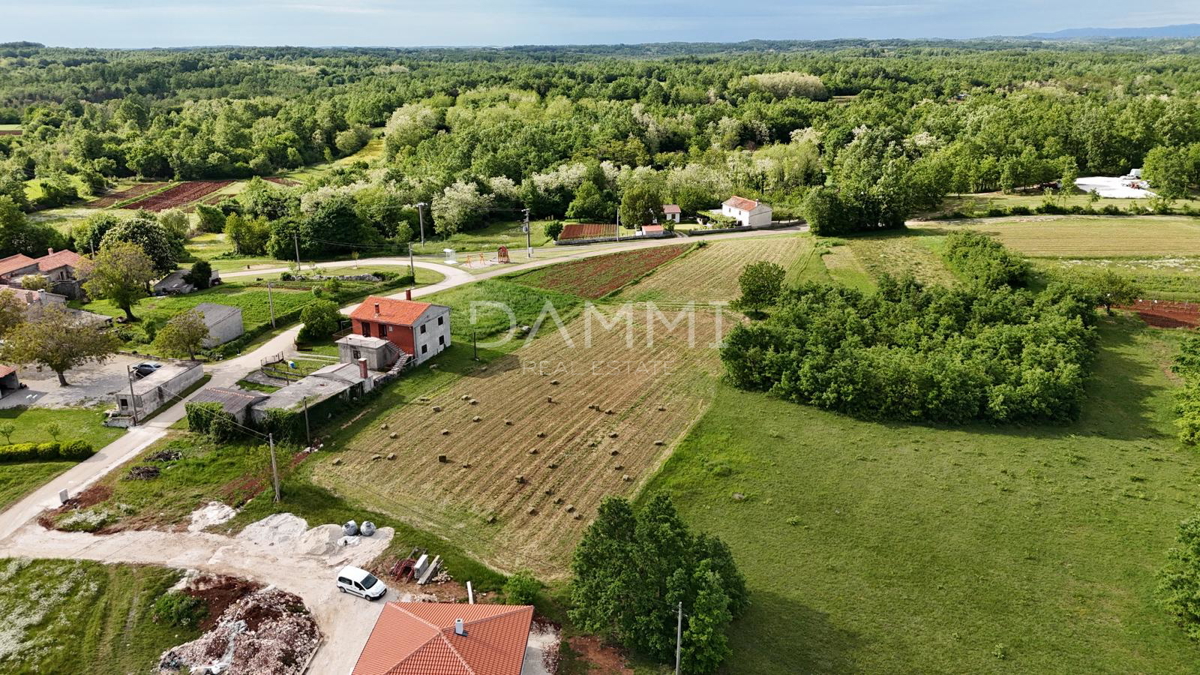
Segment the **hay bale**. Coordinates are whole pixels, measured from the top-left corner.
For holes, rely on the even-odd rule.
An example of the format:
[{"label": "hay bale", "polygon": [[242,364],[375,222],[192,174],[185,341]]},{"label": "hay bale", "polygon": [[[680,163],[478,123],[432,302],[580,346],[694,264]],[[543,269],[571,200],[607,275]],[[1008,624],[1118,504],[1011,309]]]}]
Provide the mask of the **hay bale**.
[{"label": "hay bale", "polygon": [[441,463],[448,463],[448,459],[446,455],[445,454],[442,454],[438,455],[438,462]]},{"label": "hay bale", "polygon": [[331,463],[336,466],[343,464],[341,458],[337,458]]},{"label": "hay bale", "polygon": [[474,399],[469,400],[469,404],[473,406],[478,404],[479,403],[478,400]]},{"label": "hay bale", "polygon": [[390,426],[386,423],[384,423],[380,425],[380,429],[383,430],[387,430],[389,427]]},{"label": "hay bale", "polygon": [[545,432],[539,432],[535,435],[539,438],[545,438],[546,436]]},{"label": "hay bale", "polygon": [[398,437],[398,433],[396,432],[392,432],[388,435],[390,439],[397,439]]},{"label": "hay bale", "polygon": [[661,405],[657,407],[658,411],[665,411],[667,410],[666,406],[662,405]]},{"label": "hay bale", "polygon": [[391,461],[396,459],[396,453],[392,452],[394,453],[389,453],[386,457],[387,460]]},{"label": "hay bale", "polygon": [[512,426],[513,424],[512,420],[508,419],[506,419],[505,418],[504,423],[506,426]]},{"label": "hay bale", "polygon": [[469,462],[465,462],[460,465],[464,469],[468,469],[472,466]]},{"label": "hay bale", "polygon": [[558,497],[553,500],[554,505],[562,504],[564,500],[560,497]]},{"label": "hay bale", "polygon": [[655,440],[654,443],[655,446],[662,446],[664,445],[664,441],[662,440]]},{"label": "hay bale", "polygon": [[466,394],[465,394],[460,397],[460,400],[465,401],[466,401],[470,400],[470,396]]},{"label": "hay bale", "polygon": [[528,454],[533,455],[534,455],[538,454],[538,450],[535,448],[528,450]]},{"label": "hay bale", "polygon": [[611,432],[607,435],[610,439],[614,439],[618,437],[618,433],[616,432]]},{"label": "hay bale", "polygon": [[547,402],[550,403],[554,403],[553,397],[551,396],[547,396]]},{"label": "hay bale", "polygon": [[617,456],[619,453],[619,451],[615,449],[610,451],[610,455],[613,456]]},{"label": "hay bale", "polygon": [[544,494],[548,496],[552,496],[554,494],[554,490],[551,488],[549,488],[544,491]]},{"label": "hay bale", "polygon": [[436,406],[436,405],[431,408],[435,412],[439,412],[443,411],[441,406]]},{"label": "hay bale", "polygon": [[627,474],[624,474],[622,480],[626,482],[627,482],[631,481],[631,477]]},{"label": "hay bale", "polygon": [[524,476],[523,475],[519,475],[515,477],[515,479],[518,484],[525,484],[526,480]]},{"label": "hay bale", "polygon": [[371,457],[372,462],[373,461],[377,461],[381,459],[382,459],[382,455],[376,454]]},{"label": "hay bale", "polygon": [[605,412],[606,415],[611,415],[615,414],[615,412],[612,408],[608,409]]},{"label": "hay bale", "polygon": [[550,469],[556,469],[558,465],[554,462],[552,462],[546,466]]},{"label": "hay bale", "polygon": [[528,515],[535,515],[538,513],[537,512],[536,508],[532,507],[531,507],[527,510]]},{"label": "hay bale", "polygon": [[590,441],[588,442],[587,447],[591,448],[595,448],[598,445],[596,441]]},{"label": "hay bale", "polygon": [[568,513],[572,513],[576,510],[574,506],[572,505],[567,505],[565,509]]},{"label": "hay bale", "polygon": [[472,421],[477,423],[481,421],[482,418],[479,416],[474,416],[472,419]]},{"label": "hay bale", "polygon": [[614,470],[615,470],[619,471],[624,469],[624,466],[621,464],[617,464],[616,466],[615,464]]},{"label": "hay bale", "polygon": [[550,382],[551,385],[558,385],[559,383],[560,382],[556,379],[552,380]]},{"label": "hay bale", "polygon": [[488,524],[494,524],[497,522],[497,518],[494,514],[488,516],[485,521]]},{"label": "hay bale", "polygon": [[573,517],[574,520],[581,520],[581,516],[579,513],[575,513]]},{"label": "hay bale", "polygon": [[447,429],[443,428],[440,432],[441,435],[446,436],[444,435],[449,435],[450,431]]}]

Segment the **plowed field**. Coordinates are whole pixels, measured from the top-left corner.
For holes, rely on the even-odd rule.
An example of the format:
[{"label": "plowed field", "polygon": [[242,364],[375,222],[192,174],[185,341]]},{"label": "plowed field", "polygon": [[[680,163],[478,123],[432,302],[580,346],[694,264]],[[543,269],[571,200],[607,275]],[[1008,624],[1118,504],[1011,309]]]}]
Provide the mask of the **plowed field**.
[{"label": "plowed field", "polygon": [[199,181],[185,182],[141,200],[123,206],[124,209],[141,209],[156,212],[185,205],[198,200],[233,183],[230,179],[217,181]]},{"label": "plowed field", "polygon": [[590,299],[598,299],[643,276],[657,267],[681,255],[688,250],[689,245],[652,247],[577,260],[540,269],[521,275],[513,279],[518,284],[570,294]]},{"label": "plowed field", "polygon": [[139,183],[128,188],[107,194],[84,205],[85,208],[108,208],[120,202],[132,199],[152,192],[162,187],[165,183]]},{"label": "plowed field", "polygon": [[813,240],[807,236],[789,236],[715,242],[661,268],[623,291],[621,296],[640,301],[669,302],[690,302],[731,301],[739,295],[738,277],[745,266],[760,261],[774,262],[787,269],[811,249]]},{"label": "plowed field", "polygon": [[[507,571],[527,567],[551,579],[563,575],[572,550],[605,495],[632,496],[664,460],[676,442],[709,405],[721,364],[712,344],[720,327],[714,314],[696,313],[692,348],[687,321],[670,330],[656,319],[653,344],[648,346],[646,308],[634,306],[632,348],[626,339],[625,322],[607,332],[592,318],[592,341],[586,346],[587,314],[570,324],[571,345],[560,332],[547,333],[486,370],[469,374],[430,396],[430,401],[399,406],[350,441],[340,454],[341,464],[324,461],[314,467],[314,480],[341,494],[353,494],[370,506],[442,535],[478,558]],[[735,320],[727,314],[721,318],[726,328]]]}]

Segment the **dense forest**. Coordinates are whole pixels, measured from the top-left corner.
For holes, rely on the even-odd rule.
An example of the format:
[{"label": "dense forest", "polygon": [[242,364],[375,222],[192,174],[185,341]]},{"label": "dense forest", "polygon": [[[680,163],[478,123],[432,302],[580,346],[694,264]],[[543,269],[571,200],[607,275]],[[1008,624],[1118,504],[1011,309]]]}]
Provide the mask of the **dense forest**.
[{"label": "dense forest", "polygon": [[[280,242],[295,229],[313,232],[306,247],[315,254],[343,237],[321,236],[313,214],[381,244],[410,236],[417,203],[429,203],[438,232],[465,230],[530,209],[531,216],[611,221],[619,204],[678,203],[687,214],[714,207],[731,193],[768,200],[781,218],[805,215],[838,231],[896,225],[916,209],[937,206],[946,194],[1035,187],[1081,175],[1120,175],[1138,166],[1173,183],[1168,196],[1181,196],[1200,180],[1200,63],[1196,41],[1118,41],[1086,44],[1023,42],[756,42],[737,44],[422,50],[373,49],[226,48],[126,51],[45,48],[28,44],[0,45],[0,123],[21,123],[24,134],[0,136],[0,191],[26,210],[68,201],[76,191],[99,193],[118,179],[250,178],[351,155],[382,132],[386,159],[381,167],[348,166],[296,191],[260,185],[244,216],[278,222]],[[45,187],[42,204],[28,204],[20,185],[36,177]]]}]

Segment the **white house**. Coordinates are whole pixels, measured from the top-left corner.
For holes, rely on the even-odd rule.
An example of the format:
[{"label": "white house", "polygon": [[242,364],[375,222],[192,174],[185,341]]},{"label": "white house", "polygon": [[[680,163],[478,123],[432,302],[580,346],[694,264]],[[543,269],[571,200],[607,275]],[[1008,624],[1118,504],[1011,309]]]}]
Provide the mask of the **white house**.
[{"label": "white house", "polygon": [[673,222],[677,224],[681,222],[681,208],[677,205],[671,204],[663,205],[664,221]]},{"label": "white house", "polygon": [[769,226],[772,221],[772,208],[760,202],[734,196],[723,203],[721,213],[725,216],[733,218],[743,226],[750,227],[762,227]]},{"label": "white house", "polygon": [[223,344],[241,336],[244,332],[242,313],[240,308],[213,303],[201,303],[195,306],[195,310],[201,314],[209,330],[209,336],[203,343],[203,347],[210,348]]}]

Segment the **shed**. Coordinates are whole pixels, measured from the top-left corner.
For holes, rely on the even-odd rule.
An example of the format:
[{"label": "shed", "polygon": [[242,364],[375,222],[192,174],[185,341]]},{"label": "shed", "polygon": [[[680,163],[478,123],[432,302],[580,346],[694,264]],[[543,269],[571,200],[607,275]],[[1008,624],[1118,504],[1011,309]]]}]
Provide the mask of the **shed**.
[{"label": "shed", "polygon": [[365,359],[369,370],[386,371],[396,362],[403,353],[398,347],[387,340],[377,337],[367,337],[360,335],[350,334],[336,341],[338,348],[339,360],[344,363],[357,363],[359,359]]},{"label": "shed", "polygon": [[673,204],[667,204],[663,206],[664,220],[680,224],[682,212],[680,206]]},{"label": "shed", "polygon": [[269,397],[264,394],[237,389],[218,388],[214,387],[202,390],[193,397],[190,402],[199,403],[218,403],[222,405],[223,411],[232,415],[239,424],[246,424],[249,419],[251,406]]},{"label": "shed", "polygon": [[260,423],[265,421],[270,410],[298,411],[306,406],[311,409],[335,397],[340,397],[347,400],[368,390],[371,382],[365,375],[358,364],[336,363],[322,368],[295,382],[274,392],[264,399],[252,405],[250,412],[252,420]]},{"label": "shed", "polygon": [[202,303],[195,306],[195,310],[201,314],[209,330],[209,336],[203,343],[204,347],[211,348],[233,340],[244,334],[244,328],[241,308],[213,303]]},{"label": "shed", "polygon": [[21,388],[18,372],[16,367],[8,365],[0,365],[0,397],[16,392]]},{"label": "shed", "polygon": [[170,405],[186,390],[203,377],[203,369],[200,363],[192,361],[165,365],[143,378],[130,381],[129,387],[124,387],[116,393],[119,414],[141,419],[166,405]]}]

